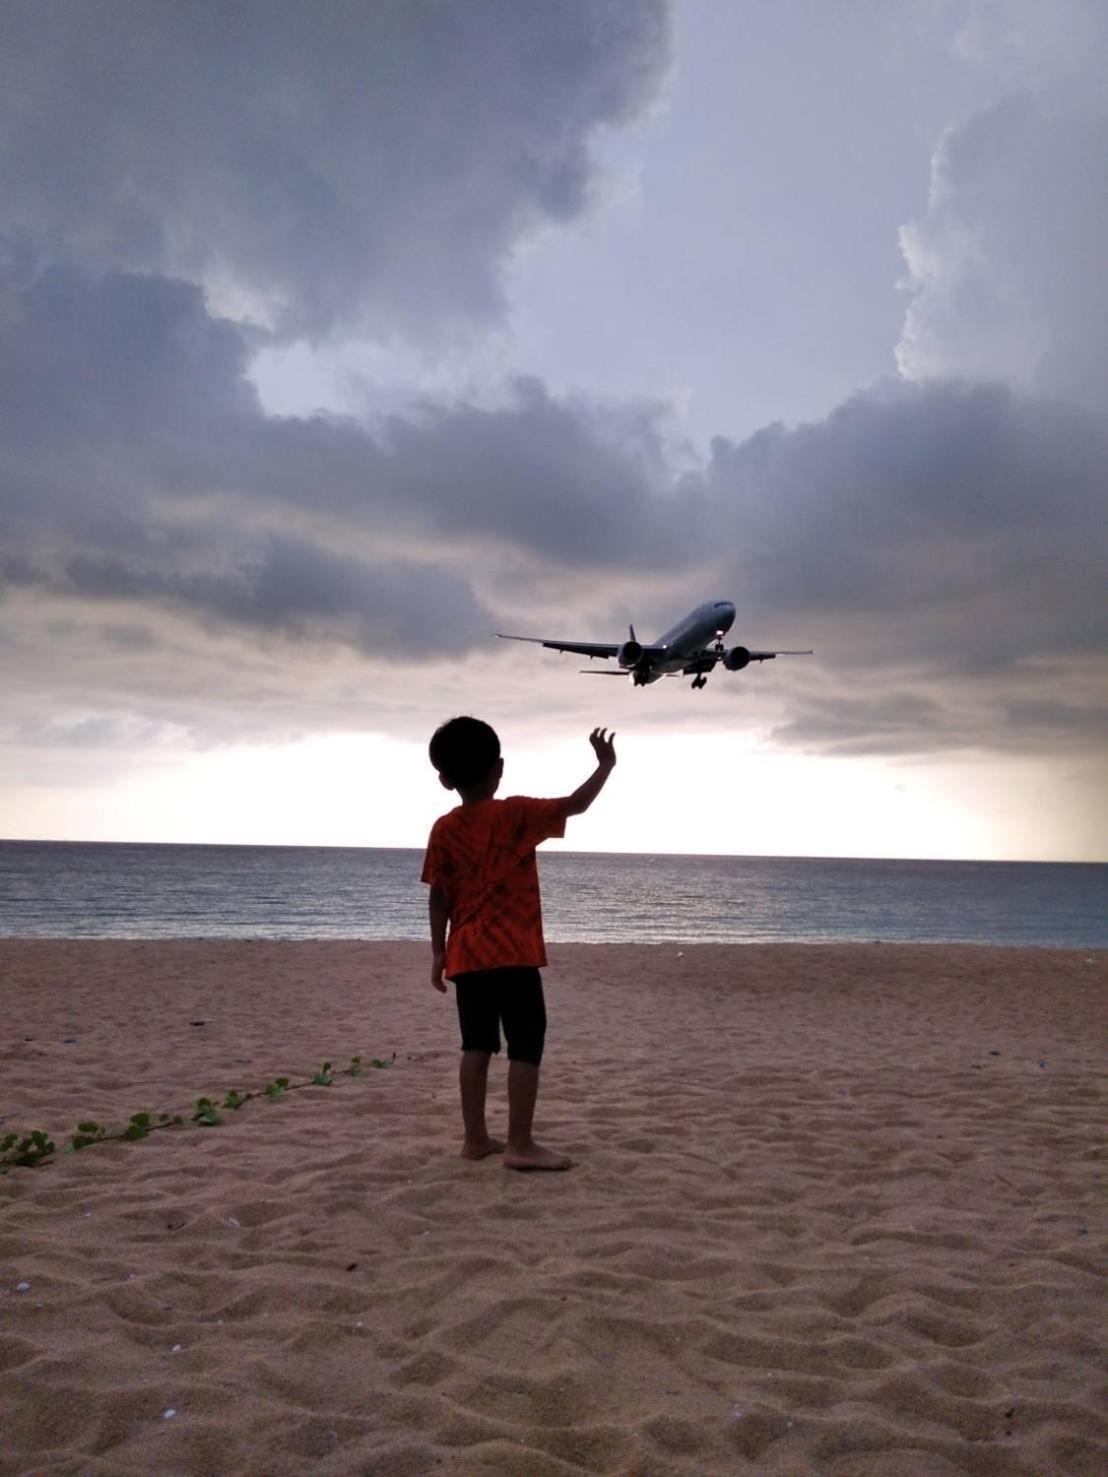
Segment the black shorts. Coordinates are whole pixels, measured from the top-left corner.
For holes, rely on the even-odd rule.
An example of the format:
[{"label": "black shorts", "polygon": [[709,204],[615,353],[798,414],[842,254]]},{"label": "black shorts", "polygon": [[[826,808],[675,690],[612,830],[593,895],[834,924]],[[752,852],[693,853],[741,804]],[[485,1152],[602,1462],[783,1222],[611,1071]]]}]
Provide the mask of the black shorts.
[{"label": "black shorts", "polygon": [[541,975],[538,967],[507,967],[459,974],[454,979],[463,1051],[500,1052],[500,1023],[507,1042],[509,1060],[540,1064],[547,1025]]}]

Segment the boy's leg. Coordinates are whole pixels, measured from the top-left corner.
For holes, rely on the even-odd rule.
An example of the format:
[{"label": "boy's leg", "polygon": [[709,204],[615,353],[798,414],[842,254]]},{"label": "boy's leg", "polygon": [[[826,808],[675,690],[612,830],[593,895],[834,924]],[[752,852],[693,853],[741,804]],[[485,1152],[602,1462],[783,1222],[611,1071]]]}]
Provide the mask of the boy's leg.
[{"label": "boy's leg", "polygon": [[501,1013],[509,1054],[508,1079],[509,1118],[508,1145],[504,1161],[507,1167],[523,1170],[562,1170],[571,1167],[570,1158],[538,1145],[533,1138],[533,1122],[546,1024],[545,1006],[539,969],[507,971],[501,1001]]},{"label": "boy's leg", "polygon": [[508,1144],[504,1160],[506,1167],[522,1170],[562,1170],[571,1167],[571,1159],[537,1144],[532,1135],[533,1116],[537,1094],[539,1074],[539,1064],[510,1059],[508,1070],[509,1123]]},{"label": "boy's leg", "polygon": [[489,1136],[485,1116],[488,1068],[491,1055],[500,1049],[499,1020],[486,973],[460,974],[455,978],[456,998],[462,1041],[459,1080],[465,1137],[461,1154],[468,1159],[480,1159],[503,1151],[504,1143]]},{"label": "boy's leg", "polygon": [[459,1077],[465,1138],[462,1153],[463,1157],[478,1159],[504,1150],[504,1143],[491,1138],[487,1129],[485,1114],[488,1070],[492,1052],[465,1049],[461,1056]]}]

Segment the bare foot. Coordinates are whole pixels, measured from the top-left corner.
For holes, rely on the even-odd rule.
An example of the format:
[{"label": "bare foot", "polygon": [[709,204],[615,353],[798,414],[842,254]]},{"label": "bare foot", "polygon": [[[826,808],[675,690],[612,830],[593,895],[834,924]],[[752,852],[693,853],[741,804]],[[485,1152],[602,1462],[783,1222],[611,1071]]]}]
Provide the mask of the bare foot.
[{"label": "bare foot", "polygon": [[544,1148],[533,1142],[521,1150],[509,1149],[504,1158],[505,1167],[517,1170],[551,1170],[555,1171],[568,1170],[573,1162],[566,1156]]},{"label": "bare foot", "polygon": [[506,1147],[503,1142],[487,1136],[485,1139],[473,1142],[466,1141],[461,1151],[461,1157],[473,1160],[479,1160],[494,1154],[502,1153]]}]

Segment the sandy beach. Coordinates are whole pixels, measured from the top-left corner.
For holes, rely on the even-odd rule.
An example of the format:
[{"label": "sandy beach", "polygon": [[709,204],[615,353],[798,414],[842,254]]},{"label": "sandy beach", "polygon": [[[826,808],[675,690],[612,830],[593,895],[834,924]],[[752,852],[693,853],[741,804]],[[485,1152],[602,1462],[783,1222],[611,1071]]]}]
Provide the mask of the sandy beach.
[{"label": "sandy beach", "polygon": [[[460,1159],[454,1004],[426,983],[427,949],[416,944],[0,941],[1,1133],[42,1127],[61,1141],[85,1117],[119,1129],[138,1110],[189,1114],[195,1100],[376,1056],[392,1065],[227,1112],[222,1127],[167,1129],[140,1143],[105,1143],[0,1177],[0,1473],[337,1474],[781,1474],[829,1477],[1040,1477],[1108,1472],[1105,1390],[1104,1005],[1108,955],[1066,951],[924,946],[553,946],[546,984],[550,1027],[537,1122],[538,1137],[575,1158],[569,1174],[525,1175]],[[504,1131],[504,1063],[491,1070],[490,1128]]]}]

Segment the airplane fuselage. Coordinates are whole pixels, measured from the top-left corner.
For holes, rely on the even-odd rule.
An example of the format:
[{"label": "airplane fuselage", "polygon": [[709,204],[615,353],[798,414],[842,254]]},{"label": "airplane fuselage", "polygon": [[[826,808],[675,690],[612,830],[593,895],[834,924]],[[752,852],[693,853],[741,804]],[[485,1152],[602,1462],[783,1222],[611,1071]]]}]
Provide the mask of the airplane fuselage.
[{"label": "airplane fuselage", "polygon": [[[631,680],[636,685],[647,685],[669,674],[683,673],[722,638],[730,629],[735,619],[735,606],[727,600],[701,604],[657,639],[652,646],[665,648],[665,655],[640,664],[630,672]],[[704,671],[710,671],[716,662],[714,657],[705,659]]]}]

